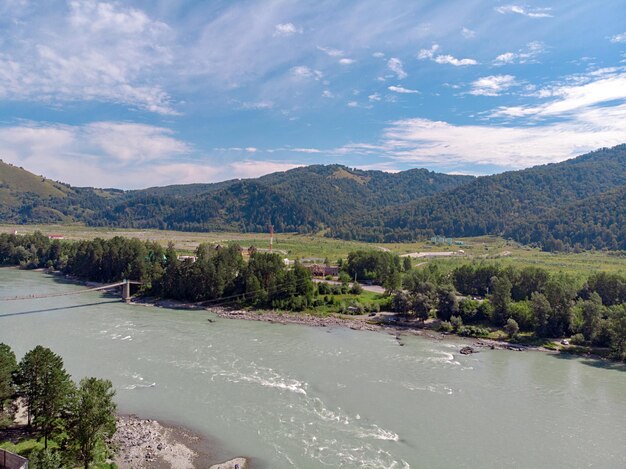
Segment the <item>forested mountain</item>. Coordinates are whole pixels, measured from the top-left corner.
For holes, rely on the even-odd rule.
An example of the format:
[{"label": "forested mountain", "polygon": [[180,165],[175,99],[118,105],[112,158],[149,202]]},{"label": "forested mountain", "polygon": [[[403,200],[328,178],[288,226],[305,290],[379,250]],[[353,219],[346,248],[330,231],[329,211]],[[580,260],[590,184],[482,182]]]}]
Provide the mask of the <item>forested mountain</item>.
[{"label": "forested mountain", "polygon": [[418,169],[392,174],[376,171],[364,171],[337,165],[315,165],[272,174],[253,180],[235,180],[214,184],[200,184],[164,187],[131,192],[118,204],[90,218],[90,223],[100,225],[164,228],[183,230],[218,230],[265,231],[270,223],[279,231],[296,231],[305,232],[316,231],[332,225],[339,216],[348,217],[357,212],[377,209],[396,205],[458,187],[475,178],[466,176],[452,176]]},{"label": "forested mountain", "polygon": [[[562,163],[546,165],[480,178],[458,188],[393,208],[382,213],[364,213],[338,221],[331,233],[338,237],[376,241],[403,241],[436,234],[451,236],[474,236],[488,234],[508,235],[521,241],[534,242],[547,247],[552,241],[551,236],[568,244],[625,249],[624,241],[618,241],[622,227],[615,223],[617,212],[623,213],[625,207],[619,205],[619,190],[626,185],[626,144],[609,149],[602,149]],[[602,207],[606,199],[607,204],[613,200],[617,211],[610,215],[603,209],[604,216],[595,213],[593,226],[590,218],[581,222],[578,210],[588,206],[585,212],[590,217],[594,207]],[[545,227],[555,227],[561,215],[570,217],[572,224],[567,228],[567,221],[555,232]],[[579,232],[573,237],[572,231],[586,230],[593,228],[593,233]],[[528,228],[533,222],[537,229]]]},{"label": "forested mountain", "polygon": [[615,190],[582,200],[572,204],[552,209],[540,216],[533,216],[524,220],[517,220],[504,234],[526,244],[539,244],[548,250],[562,250],[566,247],[579,246],[584,249],[589,249],[594,247],[599,249],[622,250],[626,249],[626,185]]},{"label": "forested mountain", "polygon": [[203,231],[212,230],[263,231],[272,223],[277,231],[311,232],[327,228],[330,236],[379,242],[413,240],[436,234],[455,237],[498,234],[553,250],[573,247],[590,248],[626,249],[625,221],[626,171],[626,144],[609,149],[602,149],[564,162],[477,178],[439,174],[419,168],[394,174],[353,169],[338,165],[315,165],[272,174],[255,179],[233,180],[212,184],[177,185],[133,191],[109,189],[77,188],[36,176],[22,169],[0,162],[0,222],[33,223],[80,221],[90,225]]}]

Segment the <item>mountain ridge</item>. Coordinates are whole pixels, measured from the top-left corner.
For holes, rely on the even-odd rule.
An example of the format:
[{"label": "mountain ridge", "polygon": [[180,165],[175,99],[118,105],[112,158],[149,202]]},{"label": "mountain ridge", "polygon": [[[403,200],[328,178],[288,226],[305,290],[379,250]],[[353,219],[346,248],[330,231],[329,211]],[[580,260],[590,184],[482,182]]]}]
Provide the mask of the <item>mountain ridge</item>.
[{"label": "mountain ridge", "polygon": [[[81,222],[91,225],[136,228],[153,228],[195,231],[265,231],[271,223],[277,231],[313,232],[325,229],[330,236],[379,242],[414,240],[436,234],[455,237],[495,234],[553,249],[563,249],[568,247],[626,249],[623,222],[626,218],[623,196],[626,191],[626,144],[594,151],[565,161],[482,177],[447,175],[419,168],[395,173],[354,169],[339,164],[306,166],[250,179],[235,179],[215,183],[162,186],[130,191],[74,187],[49,180],[0,161],[0,200],[7,200],[0,209],[0,221],[16,223]],[[603,208],[604,199],[614,209],[611,213]],[[567,221],[559,224],[561,212]],[[586,214],[583,220],[577,213]]]}]

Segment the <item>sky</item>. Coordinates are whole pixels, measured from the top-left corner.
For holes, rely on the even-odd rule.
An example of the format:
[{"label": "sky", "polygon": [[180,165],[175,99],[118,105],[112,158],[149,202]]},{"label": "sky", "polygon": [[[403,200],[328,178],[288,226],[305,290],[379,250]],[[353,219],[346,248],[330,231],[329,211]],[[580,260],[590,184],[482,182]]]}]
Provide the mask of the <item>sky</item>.
[{"label": "sky", "polygon": [[113,187],[127,189],[252,177],[305,165],[337,163],[352,167],[393,171],[421,168],[452,174],[490,174],[559,161],[596,149],[626,142],[626,5],[623,0],[547,0],[522,2],[476,0],[230,1],[136,0],[132,1],[58,0],[0,0],[0,159],[41,175],[78,186]]}]

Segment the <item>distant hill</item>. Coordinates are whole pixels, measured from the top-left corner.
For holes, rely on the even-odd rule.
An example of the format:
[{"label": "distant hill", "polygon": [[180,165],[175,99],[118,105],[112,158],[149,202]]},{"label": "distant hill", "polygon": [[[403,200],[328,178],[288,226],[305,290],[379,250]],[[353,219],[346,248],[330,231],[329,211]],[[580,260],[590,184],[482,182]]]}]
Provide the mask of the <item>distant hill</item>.
[{"label": "distant hill", "polygon": [[548,250],[562,250],[568,246],[578,246],[584,249],[598,248],[596,249],[626,250],[626,186],[622,186],[617,189],[595,196],[584,199],[571,204],[552,209],[538,216],[534,216],[515,222],[507,229],[505,234],[525,244],[539,244]]},{"label": "distant hill", "polygon": [[[332,235],[345,238],[378,241],[405,241],[435,234],[458,237],[490,234],[507,235],[519,240],[530,241],[543,245],[550,240],[549,234],[531,235],[523,227],[532,222],[540,224],[544,217],[558,217],[560,211],[571,211],[589,204],[597,206],[615,197],[612,191],[626,185],[626,144],[609,149],[603,149],[560,163],[546,165],[479,178],[458,188],[393,208],[384,212],[365,214],[340,220],[332,231]],[[620,229],[613,225],[605,227],[613,233]],[[613,248],[626,249],[626,245],[617,243]],[[586,246],[605,247],[594,242]],[[559,235],[565,240],[565,234],[562,230]]]},{"label": "distant hill", "polygon": [[421,169],[392,174],[379,171],[366,171],[351,169],[338,165],[314,165],[247,180],[233,180],[215,184],[197,184],[153,188],[132,192],[116,205],[92,217],[89,222],[100,225],[165,228],[180,230],[219,230],[264,231],[272,223],[277,231],[295,231],[306,232],[317,231],[332,225],[339,216],[348,216],[361,211],[393,206],[458,187],[475,178],[466,176],[452,176]]},{"label": "distant hill", "polygon": [[232,230],[248,232],[265,231],[271,223],[277,232],[287,231],[310,232],[325,230],[328,236],[383,242],[416,240],[436,234],[455,237],[496,234],[555,250],[577,247],[588,248],[626,249],[626,202],[626,144],[608,149],[602,149],[567,161],[484,177],[454,176],[417,169],[395,173],[353,169],[340,165],[315,165],[267,175],[256,179],[233,180],[212,184],[175,185],[132,191],[72,187],[0,162],[0,221],[18,223],[79,222],[97,226],[207,231]]}]

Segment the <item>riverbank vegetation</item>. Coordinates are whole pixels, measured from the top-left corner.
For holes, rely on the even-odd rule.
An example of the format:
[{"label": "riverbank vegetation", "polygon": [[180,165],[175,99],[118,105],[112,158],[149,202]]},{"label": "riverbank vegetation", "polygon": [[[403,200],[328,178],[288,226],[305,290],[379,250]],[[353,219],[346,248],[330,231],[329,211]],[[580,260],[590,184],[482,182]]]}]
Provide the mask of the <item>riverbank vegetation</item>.
[{"label": "riverbank vegetation", "polygon": [[[142,281],[141,294],[203,304],[207,306],[231,306],[325,313],[361,314],[383,310],[391,311],[422,324],[434,317],[442,330],[468,336],[496,337],[529,342],[558,337],[569,337],[577,346],[609,348],[611,356],[621,360],[626,359],[626,275],[620,272],[570,273],[549,271],[540,267],[507,265],[499,260],[483,259],[454,264],[433,262],[413,268],[409,258],[381,250],[355,250],[340,260],[340,281],[335,284],[314,284],[309,271],[297,261],[290,267],[279,254],[241,248],[235,243],[224,246],[202,243],[196,248],[193,258],[181,258],[172,243],[166,248],[157,242],[118,237],[70,242],[51,240],[39,233],[28,235],[0,234],[0,263],[36,267],[49,267],[77,278],[101,282],[112,282],[127,278]],[[363,290],[353,279],[382,286],[383,294],[376,295]]]},{"label": "riverbank vegetation", "polygon": [[[111,381],[91,377],[82,379],[78,384],[74,383],[64,367],[62,358],[47,348],[39,346],[28,352],[19,363],[9,346],[0,343],[0,447],[29,458],[30,469],[55,469],[61,467],[112,467],[104,462],[111,453],[106,443],[116,431],[115,416],[116,406],[113,399],[115,394]],[[11,439],[12,433],[5,429],[14,427],[15,414],[22,411],[26,413],[24,422],[26,433]]]}]

